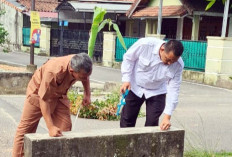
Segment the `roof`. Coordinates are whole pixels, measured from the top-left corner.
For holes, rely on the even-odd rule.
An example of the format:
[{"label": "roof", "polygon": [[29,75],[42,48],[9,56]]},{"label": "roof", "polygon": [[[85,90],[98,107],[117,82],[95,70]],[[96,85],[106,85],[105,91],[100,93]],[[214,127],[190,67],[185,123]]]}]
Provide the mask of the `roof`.
[{"label": "roof", "polygon": [[[179,16],[179,17],[183,16],[187,14],[187,10],[182,6],[163,6],[162,11],[162,16],[165,17],[174,17]],[[132,14],[133,19],[134,18],[145,17],[156,17],[158,16],[159,8],[159,7],[155,6],[157,7],[147,7],[143,9],[137,11]]]},{"label": "roof", "polygon": [[[54,12],[39,12],[40,18],[58,18],[58,13]],[[30,16],[30,10],[29,12],[25,12],[24,14]]]},{"label": "roof", "polygon": [[[58,17],[58,13],[56,12],[39,12],[41,22],[42,21],[57,21]],[[30,16],[30,11],[28,12],[23,12],[23,14],[26,14],[24,15]]]},{"label": "roof", "polygon": [[[58,0],[35,0],[35,10],[41,12],[55,12],[55,8],[57,7],[59,3]],[[31,0],[18,0],[18,4],[19,3],[27,8],[27,10],[31,10]]]},{"label": "roof", "polygon": [[129,19],[133,13],[136,9],[138,10],[139,9],[138,6],[145,5],[147,5],[149,1],[150,0],[135,0],[134,2],[126,14],[126,17],[127,15]]},{"label": "roof", "polygon": [[23,12],[26,8],[19,3],[18,2],[17,0],[0,0],[3,4],[4,3],[9,6],[20,12]]},{"label": "roof", "polygon": [[[135,0],[91,0],[91,2],[100,2],[105,3],[103,2],[110,3],[108,2],[113,3],[134,3]],[[90,0],[78,0],[81,2],[85,2],[83,1],[87,2],[90,2]]]},{"label": "roof", "polygon": [[131,4],[121,3],[120,4],[114,3],[100,3],[84,2],[73,1],[69,1],[65,3],[61,3],[56,9],[58,10],[62,10],[63,4],[65,8],[66,7],[68,6],[71,9],[77,12],[93,12],[95,7],[102,7],[100,8],[106,9],[107,13],[126,13],[129,9],[131,6]]}]

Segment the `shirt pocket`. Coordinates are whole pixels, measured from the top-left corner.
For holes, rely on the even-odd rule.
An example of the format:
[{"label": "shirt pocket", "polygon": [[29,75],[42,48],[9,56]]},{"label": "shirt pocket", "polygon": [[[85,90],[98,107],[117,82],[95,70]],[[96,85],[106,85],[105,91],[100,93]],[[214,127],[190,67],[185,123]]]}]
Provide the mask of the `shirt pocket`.
[{"label": "shirt pocket", "polygon": [[139,57],[138,66],[138,71],[149,71],[150,70],[150,66],[149,66],[151,61],[145,58],[141,57]]},{"label": "shirt pocket", "polygon": [[39,103],[40,97],[39,96],[35,94],[32,94],[27,97],[28,101],[30,104],[35,106],[40,107],[40,101]]}]

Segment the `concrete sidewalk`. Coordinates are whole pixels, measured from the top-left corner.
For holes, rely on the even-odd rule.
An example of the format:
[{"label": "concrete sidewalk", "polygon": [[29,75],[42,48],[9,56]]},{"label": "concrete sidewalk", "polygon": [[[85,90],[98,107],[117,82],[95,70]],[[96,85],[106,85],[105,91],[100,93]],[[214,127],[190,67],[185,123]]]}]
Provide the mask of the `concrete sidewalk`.
[{"label": "concrete sidewalk", "polygon": [[[181,88],[178,106],[172,117],[172,126],[186,130],[185,144],[185,148],[189,148],[189,146],[194,146],[200,148],[210,149],[219,151],[223,150],[232,152],[232,136],[231,132],[232,128],[231,122],[232,118],[231,114],[232,110],[232,91],[198,84],[183,82]],[[15,132],[17,125],[19,122],[23,106],[25,95],[0,95],[0,127],[1,125],[0,133],[1,137],[0,148],[0,156],[6,157],[11,156],[12,145]],[[77,122],[73,131],[78,132],[83,132],[87,130],[96,129],[119,128],[119,121],[104,121],[78,118]],[[38,130],[39,133],[47,133],[47,128],[42,118]],[[136,126],[144,126],[145,118],[139,118],[137,122]],[[74,124],[75,116],[72,116],[72,121]],[[143,110],[145,111],[145,106],[143,106]]]}]

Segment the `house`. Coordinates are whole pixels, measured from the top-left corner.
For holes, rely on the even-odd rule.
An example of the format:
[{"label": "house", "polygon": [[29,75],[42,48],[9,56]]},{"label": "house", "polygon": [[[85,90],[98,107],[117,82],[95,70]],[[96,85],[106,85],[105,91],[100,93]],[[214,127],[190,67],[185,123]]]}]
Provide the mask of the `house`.
[{"label": "house", "polygon": [[5,12],[4,14],[0,16],[0,23],[3,24],[4,27],[9,34],[7,39],[10,49],[20,49],[22,42],[22,37],[23,19],[23,12],[25,9],[25,7],[21,6],[16,0],[14,1],[1,0],[0,3],[0,10]]},{"label": "house", "polygon": [[[0,9],[5,11],[4,15],[0,16],[0,21],[9,34],[8,36],[9,44],[12,50],[29,50],[30,42],[30,18],[31,0],[1,0],[0,3]],[[34,45],[38,48],[35,48],[35,53],[40,53],[38,52],[44,51],[49,54],[50,48],[50,44],[47,40],[51,41],[50,40],[50,28],[58,28],[57,19],[58,19],[58,15],[55,10],[55,8],[59,3],[55,0],[51,0],[49,1],[35,1],[35,10],[39,12],[40,16],[42,33],[41,34],[41,40],[40,45]]]},{"label": "house", "polygon": [[[208,3],[207,1],[199,0],[163,0],[162,15],[162,25],[161,34],[165,34],[167,38],[173,39],[194,40],[206,40],[206,36],[220,36],[221,32],[223,16],[223,10],[224,8],[221,2],[216,2],[214,6],[209,10],[205,11],[206,6]],[[157,32],[158,15],[159,5],[160,0],[150,0],[152,1],[144,0],[136,0],[130,9],[127,13],[129,19],[127,26],[126,36],[146,36],[146,34],[156,34]],[[232,12],[230,9],[229,15],[230,19],[228,25],[227,36],[232,36]]]},{"label": "house", "polygon": [[[70,53],[88,52],[88,46],[89,32],[91,28],[93,15],[95,7],[99,7],[105,9],[107,13],[104,18],[106,19],[110,18],[114,22],[118,24],[122,35],[125,35],[127,17],[125,15],[131,6],[134,0],[90,0],[92,1],[86,0],[80,0],[76,1],[64,1],[59,4],[56,9],[58,13],[59,21],[69,23],[66,27],[61,26],[60,36],[59,38],[51,36],[52,44],[52,49],[56,50],[59,49],[59,55],[62,55]],[[99,32],[97,38],[95,45],[95,50],[94,54],[98,61],[101,62],[103,47],[103,32]],[[103,27],[103,31],[108,31],[108,26]],[[56,45],[58,39],[60,47]]]}]

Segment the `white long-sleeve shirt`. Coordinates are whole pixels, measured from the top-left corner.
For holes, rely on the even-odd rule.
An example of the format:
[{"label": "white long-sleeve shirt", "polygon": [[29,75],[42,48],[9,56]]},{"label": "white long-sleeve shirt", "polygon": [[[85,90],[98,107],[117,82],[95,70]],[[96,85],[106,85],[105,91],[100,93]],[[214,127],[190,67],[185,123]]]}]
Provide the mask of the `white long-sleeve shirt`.
[{"label": "white long-sleeve shirt", "polygon": [[151,38],[142,38],[132,45],[124,55],[122,64],[121,68],[122,76],[122,82],[130,82],[131,86],[131,90],[140,98],[144,95],[146,99],[154,96],[167,93],[166,100],[166,105],[164,111],[165,114],[171,115],[177,105],[180,86],[182,79],[182,72],[184,67],[184,63],[181,57],[178,60],[178,61],[170,65],[167,65],[162,62],[160,58],[159,53],[160,48],[165,42],[161,40],[149,37]]}]

